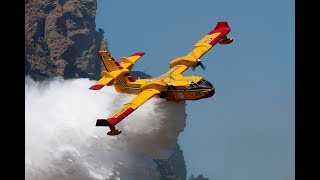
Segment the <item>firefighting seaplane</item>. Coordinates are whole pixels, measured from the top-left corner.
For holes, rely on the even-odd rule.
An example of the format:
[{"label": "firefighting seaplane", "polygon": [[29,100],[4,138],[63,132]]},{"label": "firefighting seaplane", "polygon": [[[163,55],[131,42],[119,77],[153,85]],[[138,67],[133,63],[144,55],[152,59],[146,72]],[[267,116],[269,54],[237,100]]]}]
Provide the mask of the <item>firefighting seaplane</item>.
[{"label": "firefighting seaplane", "polygon": [[215,92],[215,89],[213,85],[202,77],[198,76],[184,76],[181,74],[189,68],[189,67],[194,68],[198,66],[204,67],[200,59],[205,53],[209,51],[212,47],[218,43],[223,45],[233,42],[233,38],[228,38],[227,35],[230,31],[230,28],[227,22],[218,22],[214,29],[207,34],[199,41],[194,46],[194,48],[188,55],[174,59],[170,63],[170,69],[159,77],[146,79],[134,79],[129,73],[136,61],[144,55],[144,53],[140,52],[133,54],[128,57],[120,57],[122,63],[120,64],[111,56],[109,52],[105,50],[101,50],[98,52],[106,70],[101,72],[102,78],[88,89],[95,90],[99,90],[105,86],[113,86],[117,92],[122,93],[134,94],[138,95],[129,102],[125,104],[117,111],[106,119],[98,119],[95,126],[109,126],[110,130],[107,134],[110,135],[117,135],[121,133],[121,130],[116,129],[115,125],[129,115],[152,97],[165,98],[170,101],[191,100],[196,100],[213,96]]}]

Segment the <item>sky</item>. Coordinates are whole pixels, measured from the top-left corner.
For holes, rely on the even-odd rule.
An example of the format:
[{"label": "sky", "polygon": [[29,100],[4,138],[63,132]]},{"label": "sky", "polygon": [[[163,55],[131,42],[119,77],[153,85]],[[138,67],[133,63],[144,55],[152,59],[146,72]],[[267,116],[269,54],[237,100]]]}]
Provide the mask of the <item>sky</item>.
[{"label": "sky", "polygon": [[228,21],[231,31],[228,36],[234,39],[233,43],[226,45],[216,45],[201,58],[206,70],[198,68],[194,71],[190,70],[186,71],[184,75],[200,75],[215,85],[216,92],[213,97],[196,101],[187,101],[187,125],[178,140],[184,155],[188,176],[202,174],[210,179],[229,180],[294,180],[295,171],[295,40],[294,1],[286,0],[279,1],[237,0],[222,1],[206,0],[199,1],[185,0],[163,0],[159,1],[145,0],[97,0],[97,11],[96,22],[97,28],[103,29],[108,42],[108,48],[111,54],[117,59],[122,56],[127,56],[140,51],[147,53],[135,64],[133,70],[142,71],[154,77],[161,75],[168,70],[170,61],[178,57],[187,55],[193,48],[194,44],[212,30],[218,21]]}]

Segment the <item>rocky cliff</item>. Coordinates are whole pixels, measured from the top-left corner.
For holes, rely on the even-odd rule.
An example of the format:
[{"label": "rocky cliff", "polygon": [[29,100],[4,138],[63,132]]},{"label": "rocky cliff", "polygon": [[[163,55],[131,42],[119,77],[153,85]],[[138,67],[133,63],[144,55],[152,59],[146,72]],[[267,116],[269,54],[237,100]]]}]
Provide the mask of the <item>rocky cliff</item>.
[{"label": "rocky cliff", "polygon": [[[96,31],[95,17],[97,4],[96,0],[25,0],[25,74],[30,75],[33,79],[38,80],[44,79],[55,76],[61,76],[65,78],[85,78],[100,79],[101,62],[97,52],[101,49],[106,49],[107,45],[103,30]],[[160,180],[182,180],[186,179],[186,167],[182,152],[178,144],[176,149],[172,156],[167,160],[156,160],[158,167],[158,171],[155,179]],[[149,76],[141,72],[132,72],[132,76],[142,78]]]},{"label": "rocky cliff", "polygon": [[182,150],[181,150],[179,145],[177,144],[176,148],[174,152],[168,160],[155,160],[158,166],[158,171],[154,180],[185,180],[187,172]]},{"label": "rocky cliff", "polygon": [[192,176],[187,179],[189,180],[209,180],[209,178],[206,178],[201,174],[196,177],[193,176],[195,175],[190,175]]},{"label": "rocky cliff", "polygon": [[65,78],[87,77],[97,79],[100,75],[101,63],[97,51],[104,45],[103,30],[96,31],[95,19],[96,9],[96,0],[25,0],[25,74],[30,74],[32,78],[39,79],[54,76],[62,76]]}]

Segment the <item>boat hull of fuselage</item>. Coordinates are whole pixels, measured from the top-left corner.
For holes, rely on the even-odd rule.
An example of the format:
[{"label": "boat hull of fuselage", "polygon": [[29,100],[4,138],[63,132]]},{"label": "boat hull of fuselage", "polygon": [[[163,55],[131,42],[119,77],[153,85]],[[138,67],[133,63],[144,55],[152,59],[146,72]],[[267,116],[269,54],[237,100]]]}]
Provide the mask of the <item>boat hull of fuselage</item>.
[{"label": "boat hull of fuselage", "polygon": [[205,90],[197,90],[199,91],[190,90],[172,91],[168,91],[167,96],[163,98],[165,98],[170,101],[190,100],[197,100],[205,98],[208,98],[213,96],[215,92],[214,87],[213,89]]},{"label": "boat hull of fuselage", "polygon": [[[197,100],[205,98],[208,98],[213,96],[215,92],[214,87],[213,89],[207,90],[192,91],[190,90],[170,90],[166,92],[164,92],[159,95],[153,96],[156,98],[163,98],[169,100],[167,101],[172,101],[191,100]],[[141,92],[138,93],[137,91],[133,91],[127,90],[129,91],[123,91],[118,93],[129,94],[133,94],[137,95]]]}]

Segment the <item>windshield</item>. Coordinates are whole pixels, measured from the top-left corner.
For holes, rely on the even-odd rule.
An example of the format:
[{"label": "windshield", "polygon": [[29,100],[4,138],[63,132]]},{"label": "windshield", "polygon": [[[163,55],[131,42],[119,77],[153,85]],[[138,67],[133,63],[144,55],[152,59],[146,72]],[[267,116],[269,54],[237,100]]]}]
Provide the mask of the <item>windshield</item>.
[{"label": "windshield", "polygon": [[189,89],[209,89],[213,88],[213,85],[209,82],[204,79],[202,79],[196,83],[191,83]]}]

